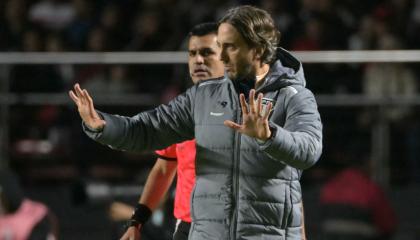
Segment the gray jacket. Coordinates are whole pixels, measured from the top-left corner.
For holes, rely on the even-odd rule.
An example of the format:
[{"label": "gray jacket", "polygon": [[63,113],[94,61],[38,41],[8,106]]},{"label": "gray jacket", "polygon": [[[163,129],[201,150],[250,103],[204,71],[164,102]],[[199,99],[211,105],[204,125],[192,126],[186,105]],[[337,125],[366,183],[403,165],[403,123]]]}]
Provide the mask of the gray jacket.
[{"label": "gray jacket", "polygon": [[302,66],[292,55],[283,49],[278,50],[278,59],[272,65],[264,83],[257,91],[264,93],[263,103],[273,102],[274,106],[269,121],[273,133],[272,138],[263,143],[226,127],[223,123],[226,119],[241,122],[241,111],[238,92],[246,91],[246,85],[231,81],[226,77],[202,82],[192,87],[169,103],[139,114],[131,118],[101,113],[107,124],[101,133],[91,132],[85,128],[86,133],[95,140],[117,149],[129,150],[160,149],[175,143],[195,138],[197,151],[196,160],[196,182],[191,201],[191,212],[193,221],[189,238],[193,240],[258,239],[270,240],[279,239],[295,240],[303,238],[303,220],[301,204],[301,189],[299,180],[303,170],[315,164],[321,155],[322,147],[322,126],[315,99],[312,93],[306,88]]}]

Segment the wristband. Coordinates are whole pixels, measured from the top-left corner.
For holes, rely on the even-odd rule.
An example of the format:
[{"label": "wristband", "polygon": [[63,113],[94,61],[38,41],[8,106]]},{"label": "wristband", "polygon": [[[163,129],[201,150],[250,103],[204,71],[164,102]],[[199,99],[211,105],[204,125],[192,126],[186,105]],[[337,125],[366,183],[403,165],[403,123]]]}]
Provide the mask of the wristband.
[{"label": "wristband", "polygon": [[136,207],[135,208],[131,217],[131,220],[133,220],[139,223],[140,224],[144,224],[150,217],[152,213],[151,209],[144,204],[137,203]]},{"label": "wristband", "polygon": [[126,223],[124,227],[127,231],[127,229],[134,226],[135,228],[139,230],[139,228],[141,224],[141,223],[138,222],[138,221],[131,219],[129,219]]}]

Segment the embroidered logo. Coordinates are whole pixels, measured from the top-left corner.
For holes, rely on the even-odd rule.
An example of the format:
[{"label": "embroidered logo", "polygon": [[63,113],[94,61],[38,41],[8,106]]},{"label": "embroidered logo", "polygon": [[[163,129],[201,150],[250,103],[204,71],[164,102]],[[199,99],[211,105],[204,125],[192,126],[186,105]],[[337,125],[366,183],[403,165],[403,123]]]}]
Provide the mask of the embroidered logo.
[{"label": "embroidered logo", "polygon": [[276,101],[272,99],[268,98],[262,98],[263,112],[264,114],[266,111],[267,107],[270,102],[271,102],[272,106],[270,113],[271,114],[273,112],[275,104],[276,104]]}]

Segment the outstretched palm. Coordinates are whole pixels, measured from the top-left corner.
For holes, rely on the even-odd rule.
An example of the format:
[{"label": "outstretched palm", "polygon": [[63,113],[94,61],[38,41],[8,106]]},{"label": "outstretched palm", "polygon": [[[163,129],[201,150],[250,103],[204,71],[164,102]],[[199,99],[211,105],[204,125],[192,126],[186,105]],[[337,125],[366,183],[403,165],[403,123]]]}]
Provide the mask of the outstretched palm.
[{"label": "outstretched palm", "polygon": [[69,94],[72,100],[74,101],[78,108],[79,113],[84,123],[89,127],[93,129],[100,130],[105,126],[106,122],[102,119],[100,117],[94,108],[93,101],[88,92],[84,89],[82,90],[79,85],[80,84],[75,84],[74,87],[74,91],[70,90]]},{"label": "outstretched palm", "polygon": [[240,101],[242,112],[242,124],[238,124],[227,119],[224,123],[225,125],[234,129],[238,131],[243,134],[265,141],[271,136],[271,132],[269,127],[268,120],[272,106],[270,102],[266,109],[263,109],[262,101],[263,93],[258,94],[257,102],[255,99],[255,91],[256,90],[252,89],[249,94],[249,104],[247,104],[245,98],[244,94],[240,94]]}]

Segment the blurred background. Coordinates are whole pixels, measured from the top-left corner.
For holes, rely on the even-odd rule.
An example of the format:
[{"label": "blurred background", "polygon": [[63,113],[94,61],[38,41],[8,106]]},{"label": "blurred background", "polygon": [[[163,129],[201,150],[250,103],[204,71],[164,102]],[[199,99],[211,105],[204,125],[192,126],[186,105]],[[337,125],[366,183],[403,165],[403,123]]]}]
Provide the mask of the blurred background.
[{"label": "blurred background", "polygon": [[[190,86],[186,63],[147,64],[55,63],[39,64],[7,62],[11,53],[113,52],[182,51],[186,49],[186,35],[193,25],[208,21],[216,21],[228,8],[242,4],[256,5],[270,12],[282,34],[280,46],[293,51],[356,50],[414,50],[420,48],[420,0],[414,0],[236,0],[2,0],[0,7],[0,169],[10,169],[16,173],[26,196],[47,206],[55,216],[59,239],[118,239],[122,230],[122,222],[111,220],[108,211],[111,201],[120,201],[132,204],[136,202],[155,157],[151,152],[132,153],[115,151],[95,143],[83,135],[80,119],[66,92],[77,82],[93,94],[97,108],[103,111],[123,115],[132,115],[166,102]],[[322,157],[316,166],[304,172],[302,179],[306,226],[309,239],[322,239],[323,197],[324,186],[342,169],[349,166],[363,167],[364,171],[388,200],[395,215],[395,221],[389,221],[393,229],[390,239],[405,240],[420,239],[420,100],[419,87],[420,81],[420,60],[408,62],[392,62],[393,54],[387,54],[384,61],[374,62],[304,62],[307,85],[316,95],[324,127],[324,148]],[[174,224],[172,214],[173,194],[169,194],[168,199],[147,225],[142,239],[170,239]],[[360,194],[361,189],[353,189],[355,195]]]}]

